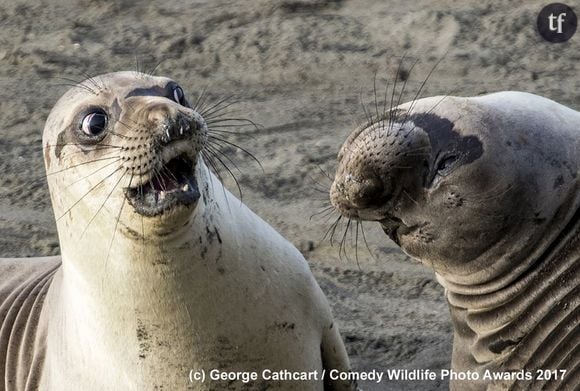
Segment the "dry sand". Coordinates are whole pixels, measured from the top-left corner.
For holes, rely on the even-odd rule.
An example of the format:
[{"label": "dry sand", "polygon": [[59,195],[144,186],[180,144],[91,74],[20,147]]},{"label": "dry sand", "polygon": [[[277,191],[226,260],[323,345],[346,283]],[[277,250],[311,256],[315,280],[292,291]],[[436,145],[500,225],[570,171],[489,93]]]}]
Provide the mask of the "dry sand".
[{"label": "dry sand", "polygon": [[[48,111],[70,82],[61,78],[80,80],[86,75],[152,66],[163,60],[155,72],[178,80],[193,98],[206,86],[209,100],[234,95],[239,101],[231,115],[246,117],[261,124],[260,129],[240,129],[247,135],[229,135],[228,140],[241,144],[261,160],[264,171],[231,147],[223,150],[238,162],[244,201],[304,252],[330,301],[356,370],[399,368],[439,369],[449,367],[452,341],[450,320],[441,289],[430,270],[402,254],[373,224],[364,224],[369,250],[359,243],[357,263],[353,243],[346,241],[347,257],[339,258],[337,246],[321,240],[331,221],[313,214],[322,209],[326,195],[317,189],[327,189],[330,183],[319,168],[333,173],[336,152],[350,130],[365,118],[359,97],[370,107],[374,106],[373,79],[381,93],[391,80],[402,56],[407,56],[402,68],[407,72],[415,59],[419,61],[409,76],[403,100],[411,100],[438,59],[443,59],[421,92],[423,96],[443,94],[476,95],[499,90],[521,90],[539,94],[580,109],[580,32],[566,44],[547,44],[535,32],[535,16],[546,2],[481,0],[475,1],[331,0],[163,1],[154,3],[132,0],[41,1],[37,3],[1,0],[0,5],[0,115],[2,126],[0,143],[0,255],[21,256],[57,254],[59,250],[40,151],[41,133]],[[447,389],[447,382],[412,382],[402,383],[364,384],[365,389],[422,390]],[[227,179],[226,186],[235,191],[234,181]]]}]

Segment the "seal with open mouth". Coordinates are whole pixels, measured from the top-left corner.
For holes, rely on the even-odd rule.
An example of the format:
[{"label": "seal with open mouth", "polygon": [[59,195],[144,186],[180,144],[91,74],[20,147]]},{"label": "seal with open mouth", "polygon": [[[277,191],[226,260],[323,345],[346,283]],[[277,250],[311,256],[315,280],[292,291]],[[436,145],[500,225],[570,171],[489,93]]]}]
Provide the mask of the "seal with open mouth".
[{"label": "seal with open mouth", "polygon": [[[0,390],[214,390],[218,389],[351,390],[355,385],[320,377],[324,369],[349,370],[348,358],[327,302],[302,256],[292,245],[221,186],[220,181],[207,169],[202,153],[211,134],[205,119],[188,102],[181,87],[172,79],[122,71],[92,78],[65,93],[50,113],[43,135],[43,148],[48,181],[62,253],[60,257],[29,259],[0,259]],[[263,370],[297,373],[319,373],[308,381],[263,377]],[[244,379],[243,373],[257,372],[257,379]]]},{"label": "seal with open mouth", "polygon": [[[380,222],[387,235],[409,255],[434,268],[438,279],[445,288],[454,327],[452,369],[466,380],[456,377],[450,381],[453,390],[572,390],[580,384],[580,214],[580,113],[542,97],[519,92],[503,92],[475,98],[443,97],[426,98],[396,107],[351,133],[338,154],[339,164],[331,191],[331,201],[339,212],[348,218]],[[469,371],[477,375],[466,378]]]}]

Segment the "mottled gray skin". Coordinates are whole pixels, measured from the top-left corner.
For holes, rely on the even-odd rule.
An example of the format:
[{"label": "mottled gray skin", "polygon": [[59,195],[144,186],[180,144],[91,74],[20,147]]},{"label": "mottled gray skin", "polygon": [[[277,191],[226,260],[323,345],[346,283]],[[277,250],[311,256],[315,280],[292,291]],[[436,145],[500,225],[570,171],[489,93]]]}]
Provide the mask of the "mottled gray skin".
[{"label": "mottled gray skin", "polygon": [[[338,157],[339,165],[331,191],[331,200],[340,213],[349,218],[379,222],[388,236],[408,254],[435,269],[438,280],[445,288],[454,327],[452,370],[478,372],[480,381],[451,381],[451,390],[572,390],[580,384],[580,242],[580,179],[578,175],[580,160],[580,113],[542,97],[519,92],[504,92],[475,98],[445,97],[426,98],[399,106],[382,118],[355,130],[341,148]],[[489,380],[483,378],[487,369],[499,373],[528,371],[532,379]],[[564,377],[549,381],[540,380],[536,369],[566,370]]]},{"label": "mottled gray skin", "polygon": [[[0,391],[47,390],[51,391],[244,390],[349,391],[355,385],[328,379],[312,381],[281,381],[258,379],[250,382],[209,379],[213,368],[228,372],[273,370],[303,371],[350,370],[347,355],[327,302],[300,252],[231,194],[207,168],[202,154],[212,133],[205,120],[178,92],[175,81],[129,71],[98,76],[68,91],[51,110],[43,135],[43,148],[49,188],[59,236],[61,257],[0,260]],[[109,119],[87,135],[84,124],[97,113]],[[206,370],[206,382],[189,381],[190,370]]]}]

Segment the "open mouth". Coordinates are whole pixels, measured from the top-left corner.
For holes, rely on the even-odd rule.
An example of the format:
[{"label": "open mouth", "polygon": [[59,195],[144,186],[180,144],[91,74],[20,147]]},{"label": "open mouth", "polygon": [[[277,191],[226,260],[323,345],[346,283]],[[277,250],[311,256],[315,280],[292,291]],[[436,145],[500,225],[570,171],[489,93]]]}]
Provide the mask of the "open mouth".
[{"label": "open mouth", "polygon": [[126,197],[137,213],[146,216],[153,216],[160,215],[174,206],[179,204],[186,205],[190,205],[194,203],[199,199],[200,195],[196,180],[194,174],[194,166],[192,161],[188,156],[183,154],[172,159],[154,173],[148,182],[132,188],[128,188],[126,192]]},{"label": "open mouth", "polygon": [[414,231],[418,226],[416,225],[409,227],[404,224],[401,219],[393,216],[388,217],[379,221],[383,230],[391,240],[393,240],[396,244],[400,246],[400,240],[401,236],[408,234]]}]

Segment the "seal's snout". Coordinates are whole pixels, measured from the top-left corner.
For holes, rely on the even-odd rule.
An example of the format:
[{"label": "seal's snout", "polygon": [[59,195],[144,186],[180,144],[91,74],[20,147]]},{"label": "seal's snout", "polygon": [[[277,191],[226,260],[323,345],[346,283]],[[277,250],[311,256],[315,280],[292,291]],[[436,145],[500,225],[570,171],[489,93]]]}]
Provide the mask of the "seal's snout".
[{"label": "seal's snout", "polygon": [[352,139],[342,147],[339,156],[339,164],[334,181],[331,188],[330,195],[331,203],[341,214],[347,217],[365,220],[377,220],[383,217],[378,211],[383,210],[391,195],[388,173],[382,172],[380,167],[376,166],[374,158],[361,158],[365,156],[370,157],[376,152],[368,144],[363,131],[357,137]]},{"label": "seal's snout", "polygon": [[350,217],[358,217],[357,210],[366,209],[374,206],[385,198],[385,187],[381,179],[375,176],[361,177],[355,176],[351,174],[347,174],[340,177],[336,178],[331,188],[331,201],[336,208]]},{"label": "seal's snout", "polygon": [[172,142],[188,139],[203,129],[203,124],[201,120],[195,116],[186,115],[180,112],[173,118],[167,118],[161,130],[160,142],[162,145],[166,145]]},{"label": "seal's snout", "polygon": [[365,220],[381,221],[394,212],[393,208],[399,203],[403,187],[415,188],[417,184],[406,181],[396,180],[401,172],[410,173],[422,170],[424,158],[423,150],[426,146],[425,139],[413,125],[406,122],[394,122],[390,124],[380,121],[354,130],[342,146],[338,156],[338,167],[330,195],[332,203],[339,212],[347,217]]},{"label": "seal's snout", "polygon": [[130,99],[136,109],[126,111],[127,118],[122,118],[122,122],[135,124],[135,134],[129,136],[126,142],[132,146],[123,149],[123,160],[135,177],[133,182],[126,192],[126,197],[137,213],[150,217],[160,215],[172,209],[177,205],[191,206],[196,204],[200,196],[195,172],[198,156],[202,150],[207,136],[207,128],[203,117],[191,108],[162,96],[147,97],[137,96]]}]

